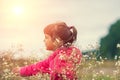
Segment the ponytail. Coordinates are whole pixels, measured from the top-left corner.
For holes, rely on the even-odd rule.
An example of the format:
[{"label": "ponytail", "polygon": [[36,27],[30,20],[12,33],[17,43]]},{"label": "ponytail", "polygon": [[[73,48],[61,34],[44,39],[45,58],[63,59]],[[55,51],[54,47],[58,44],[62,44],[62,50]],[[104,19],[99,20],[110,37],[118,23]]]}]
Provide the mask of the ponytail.
[{"label": "ponytail", "polygon": [[73,26],[72,26],[68,27],[68,28],[70,32],[72,34],[68,36],[70,37],[65,41],[65,45],[69,46],[70,45],[75,41],[76,41],[77,37],[77,31],[75,27]]},{"label": "ponytail", "polygon": [[74,42],[77,38],[77,31],[75,27],[73,26],[69,27],[69,28],[72,34],[72,39]]}]

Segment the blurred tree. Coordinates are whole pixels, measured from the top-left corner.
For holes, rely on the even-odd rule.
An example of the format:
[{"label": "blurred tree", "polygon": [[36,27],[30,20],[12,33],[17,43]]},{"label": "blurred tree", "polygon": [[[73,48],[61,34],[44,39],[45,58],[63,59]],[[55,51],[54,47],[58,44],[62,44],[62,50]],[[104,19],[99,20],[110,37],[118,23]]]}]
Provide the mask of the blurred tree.
[{"label": "blurred tree", "polygon": [[118,47],[117,49],[117,44],[120,44],[120,19],[118,20],[113,24],[110,26],[109,31],[109,32],[105,37],[101,38],[100,43],[100,56],[104,58],[110,59],[114,59],[115,56],[120,56],[120,50]]}]

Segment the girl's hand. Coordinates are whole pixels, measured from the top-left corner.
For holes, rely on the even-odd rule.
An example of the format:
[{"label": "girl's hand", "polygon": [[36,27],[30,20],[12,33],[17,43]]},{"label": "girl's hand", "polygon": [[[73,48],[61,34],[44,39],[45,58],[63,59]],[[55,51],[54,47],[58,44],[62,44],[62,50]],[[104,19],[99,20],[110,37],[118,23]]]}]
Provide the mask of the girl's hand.
[{"label": "girl's hand", "polygon": [[20,67],[17,67],[12,70],[13,74],[17,75],[18,77],[20,74]]}]

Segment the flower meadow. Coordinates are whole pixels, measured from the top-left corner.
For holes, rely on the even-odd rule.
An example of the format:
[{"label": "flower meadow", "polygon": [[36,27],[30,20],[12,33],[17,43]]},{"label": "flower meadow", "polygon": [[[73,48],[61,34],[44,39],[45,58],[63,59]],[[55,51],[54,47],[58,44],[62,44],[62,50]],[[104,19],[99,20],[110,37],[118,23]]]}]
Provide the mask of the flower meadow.
[{"label": "flower meadow", "polygon": [[[110,61],[111,60],[103,59],[101,56],[99,60],[97,60],[94,54],[96,54],[91,52],[89,56],[87,55],[83,55],[83,57],[81,63],[82,64],[76,65],[77,67],[76,71],[78,79],[79,80],[120,80],[120,56],[115,56],[115,59]],[[39,73],[36,75],[28,77],[24,77],[18,76],[12,73],[12,69],[16,67],[26,66],[27,65],[35,63],[41,60],[42,59],[31,58],[31,57],[24,59],[26,58],[21,58],[17,59],[13,58],[14,56],[14,51],[12,50],[7,50],[5,51],[0,51],[0,56],[1,54],[0,59],[0,80],[49,80],[49,75],[47,74],[43,74]],[[20,53],[18,52],[23,51],[23,49],[18,49],[17,48],[16,53]]]}]

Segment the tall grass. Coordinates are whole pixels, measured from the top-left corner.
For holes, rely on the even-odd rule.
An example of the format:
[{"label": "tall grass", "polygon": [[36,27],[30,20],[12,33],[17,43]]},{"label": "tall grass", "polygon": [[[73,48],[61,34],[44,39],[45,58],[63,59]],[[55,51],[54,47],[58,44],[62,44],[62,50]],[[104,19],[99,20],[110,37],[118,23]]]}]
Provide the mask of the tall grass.
[{"label": "tall grass", "polygon": [[[76,65],[78,66],[78,69],[75,71],[77,72],[78,80],[120,80],[120,56],[119,59],[115,59],[111,61],[109,61],[106,59],[102,59],[102,56],[99,61],[97,60],[95,56],[91,56],[83,55],[83,57],[80,65]],[[0,80],[49,80],[49,75],[47,74],[41,74],[41,73],[34,76],[28,77],[24,77],[16,76],[16,75],[12,73],[12,69],[19,66],[23,66],[27,65],[32,64],[38,61],[37,59],[27,58],[29,59],[15,59],[13,58],[14,54],[14,52],[9,50],[7,51],[1,51],[0,54],[2,54],[2,56],[0,58]],[[91,55],[93,55],[92,52]]]}]

